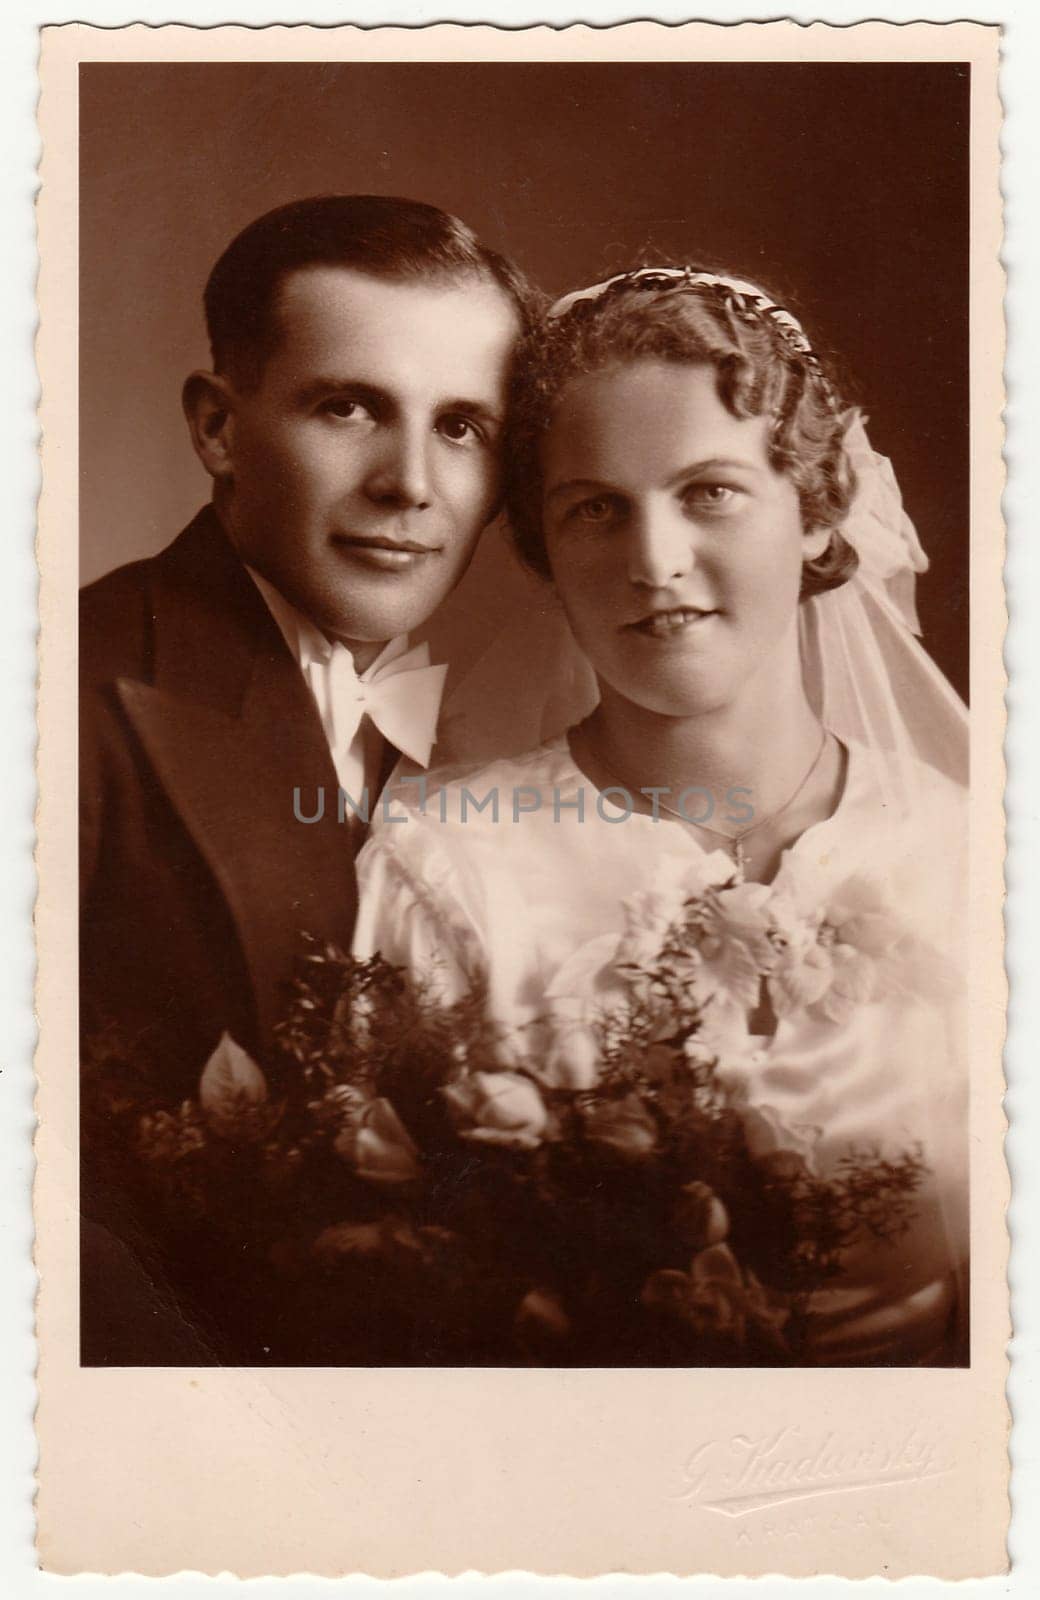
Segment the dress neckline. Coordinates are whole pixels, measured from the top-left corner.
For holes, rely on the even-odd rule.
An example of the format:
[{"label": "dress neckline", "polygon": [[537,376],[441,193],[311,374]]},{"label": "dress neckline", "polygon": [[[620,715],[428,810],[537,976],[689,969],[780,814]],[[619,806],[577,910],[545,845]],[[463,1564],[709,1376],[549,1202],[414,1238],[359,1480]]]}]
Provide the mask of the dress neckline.
[{"label": "dress neckline", "polygon": [[[789,845],[781,851],[777,868],[769,886],[776,885],[787,864],[819,844],[821,837],[842,826],[863,792],[869,768],[864,752],[856,743],[843,739],[829,729],[845,753],[845,768],[841,791],[833,811],[808,827]],[[631,811],[626,822],[658,828],[661,823],[673,824],[669,837],[685,839],[692,849],[702,855],[727,854],[722,845],[710,848],[701,842],[693,824],[684,825],[682,819]],[[570,767],[570,775],[578,784],[590,786],[602,800],[604,807],[621,817],[625,809],[606,797],[575,759],[570,741],[574,728],[568,728],[549,743],[548,748],[558,750]]]}]

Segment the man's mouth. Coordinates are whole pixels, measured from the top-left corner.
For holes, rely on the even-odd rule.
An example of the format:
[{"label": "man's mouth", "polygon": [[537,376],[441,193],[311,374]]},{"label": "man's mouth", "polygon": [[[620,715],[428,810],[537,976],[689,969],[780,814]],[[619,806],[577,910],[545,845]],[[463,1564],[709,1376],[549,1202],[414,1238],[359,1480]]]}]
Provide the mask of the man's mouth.
[{"label": "man's mouth", "polygon": [[335,547],[346,552],[365,564],[380,570],[400,570],[416,565],[429,556],[437,554],[441,547],[406,539],[397,539],[385,536],[372,536],[348,534],[335,534],[332,541]]},{"label": "man's mouth", "polygon": [[702,625],[719,614],[716,610],[685,606],[657,610],[625,626],[627,631],[632,631],[651,638],[664,639],[675,636]]}]

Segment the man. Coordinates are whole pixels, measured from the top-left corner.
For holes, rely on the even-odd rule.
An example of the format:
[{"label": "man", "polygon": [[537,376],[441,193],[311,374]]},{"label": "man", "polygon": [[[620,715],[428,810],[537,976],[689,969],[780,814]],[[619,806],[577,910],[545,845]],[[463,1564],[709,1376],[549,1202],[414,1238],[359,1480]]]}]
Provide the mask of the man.
[{"label": "man", "polygon": [[[356,906],[350,828],[339,821],[337,789],[370,804],[400,752],[423,764],[430,754],[443,671],[407,654],[406,633],[426,620],[459,581],[499,500],[501,434],[512,349],[529,320],[530,294],[516,268],[480,244],[465,225],[430,206],[382,196],[334,196],[296,202],[260,218],[234,240],[212,271],[204,297],[214,370],[190,375],[183,399],[194,448],[213,481],[213,501],[162,554],[116,571],[84,591],[81,618],[81,1012],[88,1041],[112,1024],[139,1047],[170,1104],[194,1092],[202,1066],[224,1033],[261,1055],[284,1003],[302,932],[348,945]],[[84,1249],[84,1359],[149,1360],[121,1343]],[[111,1256],[112,1196],[92,1195],[88,1170],[82,1202],[107,1218],[94,1244]],[[319,790],[327,800],[320,820],[303,822]]]}]

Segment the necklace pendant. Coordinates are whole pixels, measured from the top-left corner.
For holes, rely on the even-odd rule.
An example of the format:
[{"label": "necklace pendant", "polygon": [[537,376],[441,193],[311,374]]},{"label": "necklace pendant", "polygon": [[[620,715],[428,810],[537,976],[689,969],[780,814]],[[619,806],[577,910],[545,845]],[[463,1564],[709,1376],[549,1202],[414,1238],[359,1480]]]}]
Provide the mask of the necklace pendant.
[{"label": "necklace pendant", "polygon": [[745,871],[745,854],[742,839],[737,837],[733,842],[733,856],[738,878],[743,882]]}]

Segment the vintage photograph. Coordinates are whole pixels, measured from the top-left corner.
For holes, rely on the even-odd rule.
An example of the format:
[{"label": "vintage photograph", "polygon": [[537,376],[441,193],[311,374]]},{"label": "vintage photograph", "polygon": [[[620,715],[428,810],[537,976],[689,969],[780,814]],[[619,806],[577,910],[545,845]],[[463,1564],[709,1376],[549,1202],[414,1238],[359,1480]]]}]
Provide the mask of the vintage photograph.
[{"label": "vintage photograph", "polygon": [[[1000,1422],[999,1099],[999,934],[999,358],[996,234],[979,209],[996,195],[992,65],[984,28],[809,30],[807,49],[778,30],[608,30],[601,40],[437,29],[416,48],[347,30],[239,37],[54,30],[42,119],[75,102],[75,159],[44,173],[45,227],[75,226],[44,344],[67,332],[56,436],[77,444],[53,469],[43,588],[61,602],[50,671],[68,673],[65,820],[47,833],[68,877],[43,972],[42,1171],[63,1140],[62,1222],[42,1199],[45,1437],[63,1386],[91,1415],[127,1417],[102,1480],[128,1479],[152,1423],[166,1427],[172,1484],[193,1460],[247,1458],[234,1433],[210,1441],[204,1413],[313,1443],[326,1428],[447,1442],[436,1416],[465,1414],[475,1461],[496,1459],[491,1420],[516,1433],[524,1481],[560,1419],[603,1461],[660,1415],[630,1461],[649,1460],[613,1555],[631,1570],[875,1572],[886,1535],[849,1530],[839,1567],[767,1546],[737,1555],[725,1525],[782,1501],[915,1485],[907,1507],[969,1492],[961,1423],[991,1460]],[[107,1527],[117,1494],[69,1551],[118,1548],[132,1570],[339,1571],[311,1546],[244,1555],[217,1530],[147,1552]],[[557,1553],[491,1518],[476,1545],[447,1532],[411,1566],[384,1542],[342,1568],[384,1573],[486,1564],[587,1573],[602,1569],[576,1537]],[[88,1502],[52,1443],[43,1523]],[[963,1575],[1000,1520],[985,1529],[917,1562]]]},{"label": "vintage photograph", "polygon": [[[956,1365],[968,1360],[965,1112],[968,134],[969,68],[946,64],[248,65],[85,64],[80,71],[81,696],[82,1360],[89,1364]],[[170,161],[190,125],[196,159]]]}]

